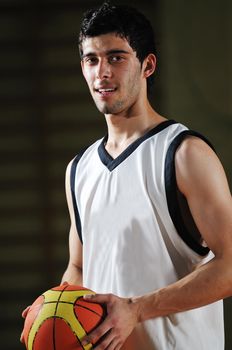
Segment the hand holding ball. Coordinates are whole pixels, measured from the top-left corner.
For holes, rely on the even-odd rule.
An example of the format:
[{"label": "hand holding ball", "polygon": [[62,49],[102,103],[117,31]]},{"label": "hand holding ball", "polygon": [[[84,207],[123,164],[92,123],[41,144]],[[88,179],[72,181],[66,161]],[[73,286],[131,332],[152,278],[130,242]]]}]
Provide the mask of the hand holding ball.
[{"label": "hand holding ball", "polygon": [[[70,285],[61,285],[47,291],[37,298],[30,308],[26,317],[23,331],[25,344],[28,350],[84,350],[81,341],[84,336],[92,331],[102,322],[105,317],[105,311],[102,305],[84,300],[83,296],[87,294],[94,294],[94,292],[82,287]],[[85,350],[92,349],[92,345],[88,345],[84,347]]]}]

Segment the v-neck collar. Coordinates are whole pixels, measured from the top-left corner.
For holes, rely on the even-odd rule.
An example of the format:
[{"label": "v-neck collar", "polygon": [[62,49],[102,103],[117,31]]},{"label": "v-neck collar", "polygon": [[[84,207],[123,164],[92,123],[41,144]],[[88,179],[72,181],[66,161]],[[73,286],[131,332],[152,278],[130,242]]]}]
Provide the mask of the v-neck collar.
[{"label": "v-neck collar", "polygon": [[167,120],[161,123],[160,123],[130,144],[124,151],[115,158],[114,158],[109,154],[105,148],[105,145],[107,141],[108,137],[108,135],[105,136],[102,140],[98,148],[98,152],[101,162],[111,171],[124,161],[127,157],[131,155],[139,145],[149,138],[163,130],[169,126],[176,123],[176,121],[172,120]]}]

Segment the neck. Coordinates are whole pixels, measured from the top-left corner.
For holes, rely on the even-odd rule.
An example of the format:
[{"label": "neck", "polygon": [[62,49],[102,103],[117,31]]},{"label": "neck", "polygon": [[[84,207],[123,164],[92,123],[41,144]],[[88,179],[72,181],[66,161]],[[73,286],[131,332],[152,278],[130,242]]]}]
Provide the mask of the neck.
[{"label": "neck", "polygon": [[166,119],[158,114],[151,106],[147,100],[147,104],[140,110],[135,111],[131,110],[117,115],[105,115],[108,129],[108,133],[107,148],[114,149],[121,149],[127,147],[129,144]]},{"label": "neck", "polygon": [[162,117],[152,108],[148,102],[146,103],[140,111],[137,108],[137,112],[131,110],[117,115],[105,115],[108,129],[108,139],[105,148],[110,155],[114,158],[118,157],[127,147],[137,139],[143,135],[148,131],[157,125],[166,120],[166,118]]}]

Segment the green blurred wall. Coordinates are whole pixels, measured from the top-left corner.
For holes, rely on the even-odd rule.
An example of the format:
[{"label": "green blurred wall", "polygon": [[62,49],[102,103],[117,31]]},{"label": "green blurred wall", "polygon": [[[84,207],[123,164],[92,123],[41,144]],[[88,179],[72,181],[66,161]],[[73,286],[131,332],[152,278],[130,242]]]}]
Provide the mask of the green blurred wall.
[{"label": "green blurred wall", "polygon": [[[0,5],[0,157],[0,233],[1,237],[0,256],[1,276],[0,301],[0,330],[1,348],[8,350],[23,349],[18,340],[23,323],[20,316],[21,310],[30,303],[43,291],[59,283],[68,259],[68,238],[69,220],[64,191],[64,175],[66,166],[78,151],[105,133],[104,117],[100,115],[93,104],[81,75],[76,44],[81,13],[89,7],[102,2],[89,0],[84,1],[54,0],[41,1],[11,0],[1,0]],[[224,1],[160,1],[134,1],[133,4],[150,18],[157,32],[159,55],[156,82],[152,103],[160,113],[185,123],[190,127],[206,135],[214,144],[226,170],[230,183],[232,179],[230,152],[232,142],[230,137],[232,118],[231,80],[232,54],[231,41],[232,3]],[[231,301],[227,300],[225,309],[227,350],[231,349],[232,340],[231,323]],[[131,3],[128,1],[114,1],[118,3]]]},{"label": "green blurred wall", "polygon": [[232,3],[228,1],[194,1],[190,2],[165,0],[161,2],[162,10],[162,78],[163,98],[162,105],[164,113],[175,118],[202,132],[212,140],[226,169],[231,184],[232,177],[231,156],[232,141],[231,137],[232,125]]},{"label": "green blurred wall", "polygon": [[[162,91],[161,108],[162,113],[179,120],[208,137],[214,145],[226,171],[231,189],[232,181],[232,91],[232,2],[226,1],[177,1],[165,0],[160,2],[162,16],[161,27],[161,87]],[[226,350],[232,349],[232,303],[230,298],[224,302],[226,337]]]}]

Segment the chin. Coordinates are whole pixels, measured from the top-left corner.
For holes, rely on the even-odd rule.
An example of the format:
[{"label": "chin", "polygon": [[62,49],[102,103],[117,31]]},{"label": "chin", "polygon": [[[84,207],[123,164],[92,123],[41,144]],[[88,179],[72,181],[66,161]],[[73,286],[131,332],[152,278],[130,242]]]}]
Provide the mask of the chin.
[{"label": "chin", "polygon": [[104,114],[119,114],[123,109],[123,103],[118,101],[118,102],[114,103],[116,104],[111,105],[107,104],[101,105],[96,103],[96,105],[99,111]]},{"label": "chin", "polygon": [[107,105],[101,105],[96,103],[96,106],[101,113],[106,114],[112,114],[113,112],[113,108]]}]

